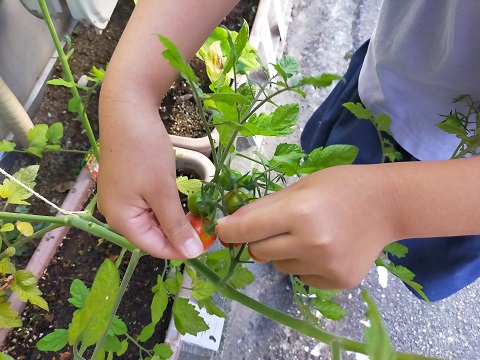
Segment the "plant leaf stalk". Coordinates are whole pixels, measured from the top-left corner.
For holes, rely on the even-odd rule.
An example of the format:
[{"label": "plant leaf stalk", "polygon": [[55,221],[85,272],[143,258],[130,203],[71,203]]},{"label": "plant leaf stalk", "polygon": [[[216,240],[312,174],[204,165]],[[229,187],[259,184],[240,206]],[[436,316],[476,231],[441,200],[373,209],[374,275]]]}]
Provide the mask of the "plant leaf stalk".
[{"label": "plant leaf stalk", "polygon": [[[44,19],[50,33],[59,57],[59,59],[64,71],[66,80],[71,83],[75,83],[71,70],[68,63],[68,58],[64,51],[50,15],[45,0],[38,0]],[[76,86],[72,86],[70,89],[73,96],[79,100],[79,108],[78,112],[79,118],[86,132],[93,153],[99,162],[100,158],[100,155],[98,146],[89,121],[84,108],[80,95]]]},{"label": "plant leaf stalk", "polygon": [[[299,319],[284,313],[247,296],[227,284],[220,286],[219,283],[221,279],[214,271],[197,259],[192,259],[185,262],[194,268],[215,285],[223,296],[227,298],[235,301],[281,324],[289,327],[303,334],[316,339],[326,344],[330,345],[335,342],[339,344],[344,350],[368,355],[366,344],[344,337],[335,335],[323,330],[304,320]],[[396,352],[397,360],[433,360],[436,358],[432,358],[410,353],[400,352]]]}]

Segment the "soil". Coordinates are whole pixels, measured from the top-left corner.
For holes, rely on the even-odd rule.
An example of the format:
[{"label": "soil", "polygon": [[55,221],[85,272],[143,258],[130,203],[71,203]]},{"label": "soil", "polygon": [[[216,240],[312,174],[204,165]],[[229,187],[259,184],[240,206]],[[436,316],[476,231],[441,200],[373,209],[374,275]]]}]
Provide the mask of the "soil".
[{"label": "soil", "polygon": [[[95,272],[105,258],[116,259],[121,249],[79,230],[71,229],[39,283],[40,288],[51,309],[47,312],[28,304],[22,315],[24,327],[12,331],[0,350],[6,352],[15,359],[72,359],[71,349],[65,349],[57,353],[40,354],[34,346],[38,339],[57,328],[66,328],[75,308],[68,303],[70,283],[77,277],[89,286],[92,284]],[[104,67],[109,60],[132,11],[134,6],[132,0],[120,0],[109,24],[100,37],[92,28],[78,26],[71,35],[72,41],[75,51],[69,63],[76,80],[90,72],[92,66]],[[35,190],[54,203],[60,205],[80,172],[83,154],[61,152],[45,154],[41,160],[22,154],[18,155],[11,169],[12,173],[23,167],[34,164],[40,164]],[[149,305],[152,297],[151,288],[156,281],[157,274],[162,273],[164,264],[163,260],[145,256],[140,261],[123,300],[118,314],[128,326],[129,334],[135,338],[144,326],[150,322],[150,312]],[[64,126],[63,149],[89,150],[89,145],[81,125],[67,109],[67,103],[70,97],[69,91],[64,88],[48,86],[42,104],[34,119],[34,123],[45,123],[50,124],[60,121]],[[195,114],[188,86],[181,80],[177,80],[163,101],[160,113],[169,132],[194,137],[204,136],[188,115]],[[223,23],[230,29],[238,30],[242,17],[252,24],[258,0],[247,0],[240,3]],[[28,209],[30,213],[51,215],[56,211],[38,199],[31,197]],[[94,132],[98,134],[97,95],[93,96],[87,112]],[[159,342],[163,341],[170,316],[168,312],[157,327],[156,335],[152,341]],[[16,258],[18,268],[24,268],[36,244],[32,245]],[[139,359],[138,350],[130,346],[129,351],[120,358],[124,359]],[[192,65],[200,77],[206,74],[199,61],[193,61]],[[57,64],[53,73],[54,78],[63,76],[61,69]],[[125,270],[128,258],[123,261],[120,271]]]}]

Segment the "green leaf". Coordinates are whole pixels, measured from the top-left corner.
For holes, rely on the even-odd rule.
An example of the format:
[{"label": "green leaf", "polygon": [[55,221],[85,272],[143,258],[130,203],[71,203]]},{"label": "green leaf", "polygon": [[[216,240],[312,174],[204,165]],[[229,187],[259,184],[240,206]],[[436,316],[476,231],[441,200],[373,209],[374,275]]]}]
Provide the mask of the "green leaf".
[{"label": "green leaf", "polygon": [[44,151],[45,147],[34,147],[32,146],[25,149],[26,152],[41,158],[43,157],[43,149]]},{"label": "green leaf", "polygon": [[368,304],[368,309],[365,315],[370,321],[370,327],[365,327],[364,334],[367,352],[371,360],[395,360],[396,356],[395,352],[390,341],[390,339],[383,326],[381,317],[372,299],[368,293],[365,290],[362,294],[364,301]]},{"label": "green leaf", "polygon": [[68,102],[67,109],[69,112],[76,113],[80,112],[82,109],[82,103],[80,99],[76,97],[72,97]]},{"label": "green leaf", "polygon": [[180,73],[182,77],[190,83],[193,84],[193,83],[198,84],[199,80],[195,73],[188,63],[184,58],[176,46],[167,38],[159,34],[158,38],[163,44],[167,48],[162,53],[165,58],[169,61],[170,65],[177,69]]},{"label": "green leaf", "polygon": [[232,105],[241,104],[250,104],[251,100],[245,96],[241,94],[232,92],[231,93],[217,92],[218,93],[214,93],[206,94],[205,97],[206,100],[211,100],[217,102],[221,102]]},{"label": "green leaf", "polygon": [[60,350],[66,346],[68,342],[68,335],[66,329],[55,329],[53,332],[48,334],[38,341],[36,345],[37,349],[41,351],[51,351],[55,352]]},{"label": "green leaf", "polygon": [[209,327],[203,318],[199,316],[199,312],[196,310],[194,305],[190,304],[188,299],[184,298],[176,298],[173,305],[173,310],[174,322],[177,329],[182,335],[189,333],[195,335],[199,332],[205,331],[209,329]]},{"label": "green leaf", "polygon": [[22,322],[19,316],[18,312],[10,308],[11,303],[9,302],[0,302],[0,329],[7,329],[11,328],[20,327],[22,326]]},{"label": "green leaf", "polygon": [[108,334],[103,345],[103,349],[107,352],[116,352],[121,351],[122,347],[122,345],[120,341],[117,336],[109,334]]},{"label": "green leaf", "polygon": [[73,345],[77,341],[82,342],[83,346],[87,347],[96,343],[107,330],[110,318],[110,313],[114,305],[115,300],[119,287],[119,275],[118,270],[112,260],[106,259],[100,267],[96,275],[91,289],[85,300],[83,307],[75,312],[68,330],[69,345]]},{"label": "green leaf", "polygon": [[259,115],[254,114],[249,118],[248,122],[244,124],[246,128],[250,133],[242,132],[243,135],[248,136],[252,133],[257,135],[270,136],[284,136],[293,133],[295,125],[298,119],[299,106],[297,102],[292,104],[288,104],[277,107],[273,112],[267,115],[263,113]]},{"label": "green leaf", "polygon": [[201,300],[209,297],[214,293],[218,290],[217,289],[214,284],[213,284],[204,280],[198,280],[200,281],[196,281],[193,287],[192,292],[192,296],[198,300]]},{"label": "green leaf", "polygon": [[16,225],[17,230],[21,233],[20,234],[26,237],[32,236],[34,232],[34,228],[33,227],[30,223],[21,221],[18,221]]},{"label": "green leaf", "polygon": [[315,308],[325,317],[332,320],[339,320],[346,316],[347,314],[346,310],[344,309],[338,304],[330,300],[318,300],[318,299],[313,301]]},{"label": "green leaf", "polygon": [[358,148],[352,145],[331,145],[325,148],[319,148],[315,149],[308,155],[308,159],[302,164],[299,170],[299,173],[306,174],[310,174],[316,171],[335,166],[351,164],[355,159],[358,153]]},{"label": "green leaf", "polygon": [[[29,203],[24,200],[29,198],[32,194],[29,190],[26,189],[12,180],[8,179],[4,179],[3,183],[0,187],[0,196],[5,199],[11,204],[20,204],[29,205]],[[35,180],[38,172],[39,166],[37,165],[32,165],[21,169],[13,175],[13,177],[28,187],[33,189],[35,185]]]},{"label": "green leaf", "polygon": [[155,355],[159,357],[161,359],[167,360],[168,359],[174,354],[169,345],[164,343],[159,343],[161,344],[156,344],[153,349]]},{"label": "green leaf", "polygon": [[138,340],[142,342],[145,342],[152,337],[155,331],[155,324],[151,323],[150,323],[143,328],[139,336],[138,335]]},{"label": "green leaf", "polygon": [[391,135],[391,131],[390,129],[391,123],[391,119],[388,115],[384,114],[378,114],[373,118],[373,122],[377,129]]},{"label": "green leaf", "polygon": [[74,279],[70,287],[70,293],[72,297],[67,300],[74,306],[78,308],[82,308],[89,293],[89,289],[88,288],[82,281],[78,279]]},{"label": "green leaf", "polygon": [[46,124],[37,124],[31,129],[29,131],[27,135],[28,140],[30,143],[30,147],[35,147],[42,148],[47,144],[47,140],[46,136],[48,129],[48,125]]},{"label": "green leaf", "polygon": [[300,70],[300,66],[298,61],[293,57],[288,55],[284,55],[281,59],[278,60],[276,64],[273,65],[275,69],[282,78],[286,81],[286,80],[294,75],[298,74]]},{"label": "green leaf", "polygon": [[408,252],[408,248],[405,246],[397,242],[393,242],[384,247],[383,251],[390,254],[395,256],[398,258],[403,258]]},{"label": "green leaf", "polygon": [[127,340],[123,340],[121,343],[121,348],[118,352],[117,350],[117,356],[121,356],[122,355],[128,350],[128,346],[129,344]]},{"label": "green leaf", "polygon": [[157,283],[158,289],[155,293],[151,304],[151,308],[152,322],[155,324],[159,322],[163,314],[167,307],[168,303],[168,294],[165,286],[163,282]]},{"label": "green leaf", "polygon": [[356,103],[348,102],[343,104],[343,106],[349,110],[353,115],[359,119],[365,119],[369,120],[374,117],[373,116],[371,112],[367,109],[360,103]]},{"label": "green leaf", "polygon": [[457,116],[456,116],[451,113],[451,114],[446,117],[443,121],[436,124],[435,125],[442,130],[450,134],[453,134],[462,137],[467,136],[467,131]]},{"label": "green leaf", "polygon": [[12,152],[16,146],[17,145],[13,142],[8,141],[4,139],[0,142],[0,151],[7,152]]},{"label": "green leaf", "polygon": [[202,182],[201,180],[197,179],[190,179],[186,176],[180,176],[176,178],[176,182],[178,190],[179,191],[184,194],[187,195],[201,188]]},{"label": "green leaf", "polygon": [[226,318],[227,316],[213,301],[212,297],[209,297],[198,301],[198,304],[200,308],[205,308],[205,309],[209,315],[215,315],[222,318]]},{"label": "green leaf", "polygon": [[7,223],[5,224],[0,228],[0,232],[9,232],[15,229],[15,226],[11,223]]},{"label": "green leaf", "polygon": [[48,81],[47,82],[48,85],[61,86],[68,87],[66,88],[71,88],[76,86],[76,83],[67,81],[61,78],[56,78],[58,79],[52,79]]},{"label": "green leaf", "polygon": [[3,353],[0,353],[0,360],[15,360],[15,359],[7,354]]},{"label": "green leaf", "polygon": [[14,274],[16,271],[15,265],[12,263],[11,259],[7,258],[4,258],[0,260],[0,273],[4,275],[10,274]]},{"label": "green leaf", "polygon": [[177,294],[180,288],[181,283],[175,278],[169,278],[164,281],[164,283],[165,287],[168,292],[174,295]]},{"label": "green leaf", "polygon": [[60,144],[62,138],[64,133],[63,130],[63,124],[59,122],[53,124],[48,127],[48,129],[46,133],[46,138],[50,144]]},{"label": "green leaf", "polygon": [[126,325],[119,317],[120,316],[115,315],[111,326],[109,330],[109,333],[111,333],[115,335],[123,335],[127,333],[128,331],[128,329]]},{"label": "green leaf", "polygon": [[270,161],[270,166],[280,173],[283,173],[288,176],[292,176],[298,173],[298,169],[300,165],[300,160],[307,156],[302,150],[300,146],[295,144],[289,144],[283,143],[278,145],[275,151],[274,155]]},{"label": "green leaf", "polygon": [[339,76],[334,74],[332,74],[325,73],[318,76],[306,77],[300,79],[299,84],[300,86],[305,85],[310,85],[314,87],[315,89],[319,88],[323,88],[331,85],[334,81],[340,80],[343,78]]},{"label": "green leaf", "polygon": [[36,285],[37,279],[30,271],[26,270],[17,270],[14,275],[14,280],[11,287],[12,291],[16,292],[19,299],[24,302],[28,301],[33,304],[36,305],[45,310],[48,311],[48,305],[46,301],[41,297],[42,293],[41,292]]},{"label": "green leaf", "polygon": [[235,271],[229,280],[229,284],[236,289],[241,289],[254,282],[254,276],[251,271],[243,267],[238,267]]}]

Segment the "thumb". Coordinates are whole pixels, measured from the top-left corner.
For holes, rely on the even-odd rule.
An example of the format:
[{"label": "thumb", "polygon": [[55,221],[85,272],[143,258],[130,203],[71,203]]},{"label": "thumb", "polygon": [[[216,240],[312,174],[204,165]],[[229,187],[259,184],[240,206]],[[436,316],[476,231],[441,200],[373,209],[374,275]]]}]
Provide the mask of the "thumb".
[{"label": "thumb", "polygon": [[174,202],[172,202],[167,212],[161,210],[157,211],[152,206],[152,210],[154,211],[158,221],[166,237],[176,250],[186,258],[194,258],[200,255],[204,252],[204,247],[198,235],[190,223],[184,212],[180,202],[177,202],[176,206],[173,206]]}]

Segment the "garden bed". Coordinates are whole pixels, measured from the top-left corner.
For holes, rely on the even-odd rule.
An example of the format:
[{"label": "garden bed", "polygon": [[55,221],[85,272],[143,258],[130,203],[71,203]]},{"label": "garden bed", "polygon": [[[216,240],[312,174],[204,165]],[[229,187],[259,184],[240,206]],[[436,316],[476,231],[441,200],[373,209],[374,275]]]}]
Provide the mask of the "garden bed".
[{"label": "garden bed", "polygon": [[[76,278],[83,280],[88,286],[92,283],[95,272],[105,258],[115,259],[119,253],[119,248],[85,232],[72,229],[65,238],[44,275],[38,283],[51,310],[47,312],[28,304],[21,316],[25,327],[12,331],[1,348],[16,359],[69,359],[73,357],[70,351],[55,353],[41,354],[36,350],[35,345],[39,338],[57,328],[66,328],[75,308],[68,303],[70,283]],[[83,74],[88,74],[92,66],[105,67],[112,53],[133,9],[133,1],[123,0],[118,5],[106,30],[99,37],[93,29],[78,26],[71,36],[75,51],[71,59],[70,64],[76,80]],[[156,281],[157,274],[163,270],[163,260],[143,256],[121,304],[129,304],[120,308],[118,314],[129,327],[129,332],[133,337],[141,331],[142,327],[150,322],[149,301],[152,297],[151,288]],[[40,169],[35,190],[56,204],[61,204],[80,172],[83,155],[71,153],[47,154],[40,160]],[[34,119],[34,123],[52,123],[60,121],[64,124],[63,148],[68,149],[88,150],[89,145],[79,122],[74,120],[74,114],[67,112],[67,104],[70,94],[65,88],[49,86],[43,102]],[[251,24],[256,1],[245,1],[229,15],[227,28],[237,28],[241,18],[246,18]],[[30,213],[50,215],[56,211],[38,199],[31,197]],[[178,80],[163,102],[179,104],[183,102],[177,100],[186,87]],[[10,172],[29,165],[39,163],[38,159],[23,154],[18,156]],[[98,133],[97,102],[94,98],[88,110],[88,114],[95,132]],[[158,325],[155,342],[163,340],[169,319],[169,313]],[[24,268],[34,250],[33,246],[25,249],[24,253],[18,257],[18,268]],[[138,359],[138,351],[133,351],[123,355],[124,359]],[[53,77],[61,77],[62,71],[58,65],[54,70]],[[125,259],[120,270],[124,270],[128,259]],[[186,103],[192,100],[184,99]]]}]

